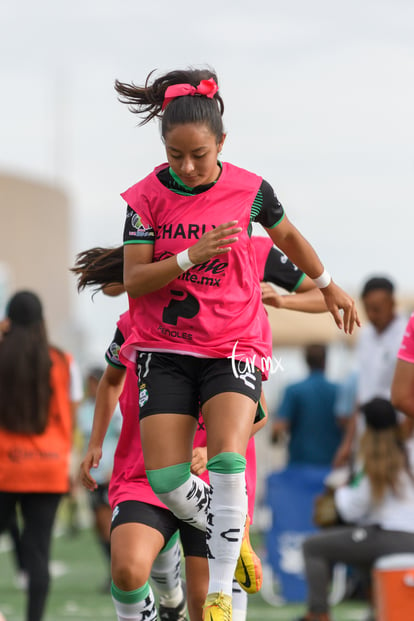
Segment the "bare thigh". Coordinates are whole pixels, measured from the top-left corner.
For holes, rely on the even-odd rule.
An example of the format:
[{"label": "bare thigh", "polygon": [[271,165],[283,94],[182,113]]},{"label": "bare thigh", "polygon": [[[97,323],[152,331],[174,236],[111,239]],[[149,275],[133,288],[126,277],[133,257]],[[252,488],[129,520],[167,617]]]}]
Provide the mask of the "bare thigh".
[{"label": "bare thigh", "polygon": [[144,524],[136,523],[126,523],[118,526],[111,532],[111,568],[113,581],[118,588],[125,591],[135,590],[141,587],[148,581],[153,563],[155,559],[164,545],[164,537],[159,531]]},{"label": "bare thigh", "polygon": [[141,440],[145,463],[145,467],[150,470],[157,469],[185,462],[191,462],[193,441],[197,424],[197,420],[193,416],[177,414],[155,414],[143,418],[140,422]]},{"label": "bare thigh", "polygon": [[245,456],[248,441],[251,435],[253,423],[258,405],[249,397],[240,393],[226,392],[216,395],[203,404],[202,412],[206,427],[207,435],[207,444],[208,460],[220,453],[225,452],[234,452]]}]

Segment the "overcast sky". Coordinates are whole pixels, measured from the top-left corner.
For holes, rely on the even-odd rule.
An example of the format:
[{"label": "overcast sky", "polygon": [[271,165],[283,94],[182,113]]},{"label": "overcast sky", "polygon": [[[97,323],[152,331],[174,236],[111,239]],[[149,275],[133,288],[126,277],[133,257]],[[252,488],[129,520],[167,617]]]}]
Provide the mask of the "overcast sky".
[{"label": "overcast sky", "polygon": [[[336,281],[355,294],[368,275],[383,272],[393,277],[400,291],[413,293],[412,257],[414,174],[414,3],[410,0],[273,0],[205,2],[122,0],[2,0],[0,7],[0,64],[1,70],[0,169],[64,186],[70,197],[72,213],[72,254],[95,245],[115,245],[121,243],[125,207],[118,194],[165,160],[157,123],[137,129],[137,119],[117,100],[113,85],[115,78],[142,83],[149,72],[209,64],[217,70],[225,106],[224,122],[228,133],[222,158],[260,174],[273,185],[290,218],[312,243]],[[112,323],[126,302],[95,299],[93,306],[87,294],[74,299],[75,314],[82,330],[90,331],[93,354],[105,348],[112,332]]]}]

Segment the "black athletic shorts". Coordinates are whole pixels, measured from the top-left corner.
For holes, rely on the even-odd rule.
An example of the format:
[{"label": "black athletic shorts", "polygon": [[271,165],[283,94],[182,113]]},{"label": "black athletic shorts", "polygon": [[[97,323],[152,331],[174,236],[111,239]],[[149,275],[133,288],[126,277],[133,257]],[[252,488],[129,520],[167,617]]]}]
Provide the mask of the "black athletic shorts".
[{"label": "black athletic shorts", "polygon": [[113,511],[111,527],[111,532],[119,525],[127,523],[135,523],[144,524],[159,531],[164,538],[165,544],[169,541],[172,535],[179,530],[184,556],[191,556],[207,558],[206,534],[200,530],[178,519],[172,512],[167,509],[139,501],[131,500],[121,502],[116,505]]},{"label": "black athletic shorts", "polygon": [[205,402],[215,395],[226,392],[232,392],[244,394],[257,403],[260,399],[262,382],[260,369],[254,368],[253,372],[239,374],[234,372],[231,359],[199,358],[193,356],[167,353],[151,352],[138,352],[137,357],[137,373],[139,389],[139,402],[140,418],[159,413],[170,413],[189,414],[198,419],[200,409]]}]

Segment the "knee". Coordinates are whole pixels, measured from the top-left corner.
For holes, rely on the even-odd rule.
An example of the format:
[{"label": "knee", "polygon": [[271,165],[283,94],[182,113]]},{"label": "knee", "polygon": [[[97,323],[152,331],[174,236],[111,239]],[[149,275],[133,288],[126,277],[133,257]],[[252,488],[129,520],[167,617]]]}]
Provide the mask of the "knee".
[{"label": "knee", "polygon": [[302,550],[305,557],[308,557],[314,555],[317,551],[318,548],[317,543],[317,537],[313,536],[309,536],[303,541],[302,546]]},{"label": "knee", "polygon": [[186,482],[191,476],[190,466],[191,468],[191,462],[186,462],[154,470],[146,470],[146,475],[152,489],[156,495],[165,494],[173,491]]},{"label": "knee", "polygon": [[139,562],[130,564],[113,562],[111,571],[114,584],[122,591],[132,591],[142,587],[149,579],[149,567],[144,563]]},{"label": "knee", "polygon": [[207,469],[210,471],[225,474],[232,474],[244,472],[246,468],[246,458],[235,452],[221,452],[207,462]]}]

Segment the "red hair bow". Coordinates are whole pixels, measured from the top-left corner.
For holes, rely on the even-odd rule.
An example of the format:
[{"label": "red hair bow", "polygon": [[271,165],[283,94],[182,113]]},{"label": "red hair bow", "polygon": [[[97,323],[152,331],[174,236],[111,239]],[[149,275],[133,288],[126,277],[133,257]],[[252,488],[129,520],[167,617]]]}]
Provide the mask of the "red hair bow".
[{"label": "red hair bow", "polygon": [[214,79],[210,77],[210,79],[201,81],[197,87],[185,83],[172,85],[166,89],[162,106],[163,111],[170,102],[177,97],[184,96],[202,95],[212,99],[218,90],[218,86]]}]

